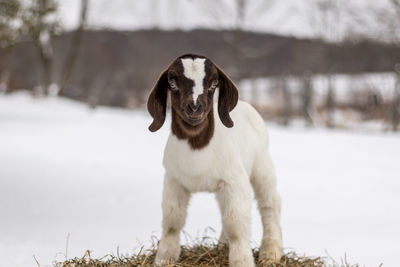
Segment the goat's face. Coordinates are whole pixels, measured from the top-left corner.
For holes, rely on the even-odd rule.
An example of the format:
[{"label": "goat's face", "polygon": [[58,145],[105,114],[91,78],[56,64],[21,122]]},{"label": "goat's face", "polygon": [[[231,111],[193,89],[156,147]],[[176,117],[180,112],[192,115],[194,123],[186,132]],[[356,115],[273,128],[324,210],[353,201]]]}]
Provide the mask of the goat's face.
[{"label": "goat's face", "polygon": [[168,69],[168,82],[171,93],[171,103],[174,110],[185,122],[192,126],[196,126],[201,124],[211,110],[213,105],[213,98],[214,92],[218,85],[218,74],[216,68],[210,61],[205,58],[195,57],[197,58],[185,57],[174,61]]},{"label": "goat's face", "polygon": [[230,79],[210,60],[204,57],[190,54],[179,57],[175,60],[164,70],[153,89],[148,101],[148,109],[154,120],[149,129],[154,132],[160,128],[165,120],[166,104],[167,92],[170,91],[172,108],[175,113],[190,127],[195,127],[201,124],[212,110],[213,106],[213,98],[215,90],[219,87],[219,97],[218,110],[220,118],[226,127],[232,127],[233,123],[228,113],[235,107],[238,100],[238,93],[236,88]]}]

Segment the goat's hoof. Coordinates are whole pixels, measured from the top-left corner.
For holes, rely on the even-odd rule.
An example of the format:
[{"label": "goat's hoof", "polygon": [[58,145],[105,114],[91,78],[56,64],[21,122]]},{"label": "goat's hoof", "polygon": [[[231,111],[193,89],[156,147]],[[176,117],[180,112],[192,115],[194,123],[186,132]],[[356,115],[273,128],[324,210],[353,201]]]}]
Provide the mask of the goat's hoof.
[{"label": "goat's hoof", "polygon": [[256,266],[254,264],[254,260],[252,257],[251,259],[239,260],[230,261],[229,267],[252,267]]},{"label": "goat's hoof", "polygon": [[170,247],[165,248],[167,249],[161,249],[160,247],[156,255],[154,263],[154,266],[164,266],[172,264],[178,261],[180,252],[180,247],[176,248]]},{"label": "goat's hoof", "polygon": [[163,259],[155,259],[154,266],[157,267],[165,266],[175,263],[173,262],[176,262],[171,259],[167,260]]},{"label": "goat's hoof", "polygon": [[165,266],[173,264],[177,261],[177,259],[171,258],[161,258],[157,256],[156,257],[154,262],[154,266],[158,267],[163,266]]},{"label": "goat's hoof", "polygon": [[279,240],[273,239],[268,239],[263,241],[259,251],[259,262],[279,262],[281,258],[282,254],[282,250],[281,243]]},{"label": "goat's hoof", "polygon": [[229,241],[226,239],[220,238],[217,245],[219,249],[222,249],[226,247],[229,247]]},{"label": "goat's hoof", "polygon": [[229,265],[229,267],[254,267],[254,259],[252,255],[253,254],[244,254],[238,253],[235,255],[230,254]]}]

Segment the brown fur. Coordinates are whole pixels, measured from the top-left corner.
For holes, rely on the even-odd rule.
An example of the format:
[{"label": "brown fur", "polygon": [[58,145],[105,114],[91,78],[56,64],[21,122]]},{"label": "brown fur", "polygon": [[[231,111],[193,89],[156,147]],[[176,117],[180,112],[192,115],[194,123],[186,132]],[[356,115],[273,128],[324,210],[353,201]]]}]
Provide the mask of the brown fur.
[{"label": "brown fur", "polygon": [[[163,71],[156,83],[149,97],[147,105],[149,112],[154,119],[148,130],[153,132],[157,131],[163,124],[165,120],[168,89],[171,93],[172,115],[172,133],[179,139],[187,140],[192,149],[200,149],[208,145],[214,133],[213,98],[215,90],[211,87],[212,83],[218,81],[219,94],[218,105],[218,113],[221,120],[224,125],[229,128],[233,127],[233,122],[228,114],[236,106],[238,99],[238,92],[235,86],[225,73],[210,60],[206,58],[205,65],[205,69],[206,75],[203,82],[204,91],[197,99],[197,110],[190,109],[194,104],[192,97],[193,80],[186,78],[183,74],[183,67],[180,59],[185,58],[204,58],[206,57],[189,54],[179,57],[170,64],[167,69]],[[171,88],[171,82],[176,84],[177,89]]]},{"label": "brown fur", "polygon": [[213,109],[211,109],[206,118],[202,123],[196,126],[192,126],[188,124],[182,119],[178,116],[174,110],[172,110],[172,121],[171,126],[173,134],[179,139],[187,139],[192,149],[200,149],[208,145],[213,135],[214,131],[214,122]]},{"label": "brown fur", "polygon": [[147,108],[149,112],[154,119],[151,125],[149,127],[150,132],[154,132],[161,128],[165,120],[166,116],[167,97],[168,93],[168,89],[167,70],[165,70],[161,74],[152,90],[147,103]]},{"label": "brown fur", "polygon": [[234,126],[234,124],[229,115],[229,112],[233,110],[236,105],[238,101],[238,91],[236,87],[229,77],[218,67],[217,68],[220,82],[219,89],[218,110],[219,116],[224,125],[229,128]]}]

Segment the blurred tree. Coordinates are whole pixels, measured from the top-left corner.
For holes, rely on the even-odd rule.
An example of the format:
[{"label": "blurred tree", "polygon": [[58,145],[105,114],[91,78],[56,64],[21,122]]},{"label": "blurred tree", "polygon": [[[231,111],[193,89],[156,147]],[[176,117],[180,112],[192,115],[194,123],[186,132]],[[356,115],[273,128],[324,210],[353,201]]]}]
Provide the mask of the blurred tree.
[{"label": "blurred tree", "polygon": [[[310,26],[314,28],[316,36],[326,42],[331,43],[337,43],[342,41],[345,33],[342,23],[343,12],[344,4],[338,0],[314,0],[311,6]],[[328,45],[324,50],[327,68],[325,71],[326,72],[327,86],[327,90],[325,103],[326,113],[326,125],[331,128],[335,126],[334,118],[335,102],[335,89],[333,72],[335,73],[333,45]]]},{"label": "blurred tree", "polygon": [[60,89],[58,93],[60,94],[67,84],[73,71],[76,60],[78,56],[80,47],[81,45],[85,27],[87,22],[87,16],[89,4],[89,0],[81,0],[80,15],[79,23],[77,28],[72,36],[68,53],[66,54],[65,63],[62,70],[60,84],[59,82]]},{"label": "blurred tree", "polygon": [[57,2],[54,0],[30,0],[24,10],[23,19],[26,32],[31,38],[34,44],[37,49],[42,67],[42,75],[41,86],[43,95],[48,95],[49,86],[52,81],[52,75],[53,67],[52,69],[54,54],[54,43],[53,45],[54,37],[60,32],[60,26],[56,17],[57,7]]},{"label": "blurred tree", "polygon": [[21,4],[19,0],[0,0],[0,51],[3,55],[3,59],[0,65],[1,65],[2,70],[0,73],[0,92],[6,92],[8,89],[8,85],[9,79],[11,75],[11,71],[13,62],[10,58],[11,51],[14,46],[19,40],[21,36],[22,23],[20,14],[21,12]]},{"label": "blurred tree", "polygon": [[[396,64],[395,68],[395,72],[397,75],[397,81],[394,90],[394,97],[392,107],[391,118],[392,116],[392,126],[394,131],[397,131],[400,121],[400,64]],[[400,0],[391,0],[392,5],[394,8],[397,18],[397,22],[400,22]],[[400,42],[399,40],[399,44],[400,46]]]},{"label": "blurred tree", "polygon": [[358,6],[356,2],[346,5],[344,9],[348,19],[346,26],[346,34],[345,38],[354,41],[371,40],[400,45],[400,0],[383,0],[379,1],[361,1]]},{"label": "blurred tree", "polygon": [[[365,6],[365,12],[359,12],[362,14],[355,13],[351,13],[352,21],[353,25],[352,30],[349,34],[354,35],[357,40],[373,40],[379,42],[389,43],[400,48],[400,0],[387,0],[380,2],[381,4],[372,8],[369,6]],[[393,98],[390,104],[390,107],[384,117],[389,118],[393,130],[397,132],[400,121],[400,65],[396,64],[394,68],[395,69],[396,81],[393,91]],[[362,16],[363,13],[367,13],[369,16]]]},{"label": "blurred tree", "polygon": [[391,0],[391,3],[394,10],[395,14],[397,18],[396,20],[399,22],[400,20],[400,0]]},{"label": "blurred tree", "polygon": [[231,45],[235,52],[235,63],[230,72],[233,77],[237,79],[240,78],[240,73],[239,68],[247,58],[255,58],[265,54],[269,51],[264,51],[265,48],[255,47],[246,47],[244,40],[245,36],[244,32],[248,26],[249,26],[257,20],[261,18],[273,7],[277,0],[235,0],[231,1],[221,0],[208,0],[206,1],[196,1],[200,6],[207,9],[207,14],[215,21],[217,25],[224,29],[223,24],[229,23],[228,27],[232,29],[232,34],[227,36],[226,39],[227,43]]},{"label": "blurred tree", "polygon": [[396,77],[396,81],[394,90],[394,94],[392,103],[389,110],[389,114],[390,122],[392,127],[391,127],[393,131],[397,131],[399,127],[400,121],[400,64],[396,64],[395,69]]},{"label": "blurred tree", "polygon": [[313,106],[313,97],[312,76],[312,72],[310,71],[305,71],[302,78],[301,99],[302,97],[302,111],[303,117],[306,122],[307,126],[311,126],[313,122],[312,112]]},{"label": "blurred tree", "polygon": [[283,113],[282,117],[283,117],[282,123],[284,126],[288,126],[290,123],[292,112],[292,105],[291,92],[290,92],[287,79],[288,79],[288,76],[286,75],[282,75],[282,77],[280,79],[280,85],[282,89],[283,94]]},{"label": "blurred tree", "polygon": [[20,36],[21,32],[21,24],[20,18],[21,4],[19,0],[0,0],[0,49],[8,49],[14,46],[18,40]]}]

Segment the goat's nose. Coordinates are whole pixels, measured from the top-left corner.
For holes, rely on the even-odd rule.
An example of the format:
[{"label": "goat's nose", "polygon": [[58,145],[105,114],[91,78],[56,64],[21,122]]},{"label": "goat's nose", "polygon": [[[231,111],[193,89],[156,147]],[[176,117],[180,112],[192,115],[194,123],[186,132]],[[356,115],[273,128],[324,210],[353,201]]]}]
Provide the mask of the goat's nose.
[{"label": "goat's nose", "polygon": [[200,104],[195,104],[194,102],[190,102],[189,104],[189,108],[192,112],[196,112],[199,108],[200,106]]}]

